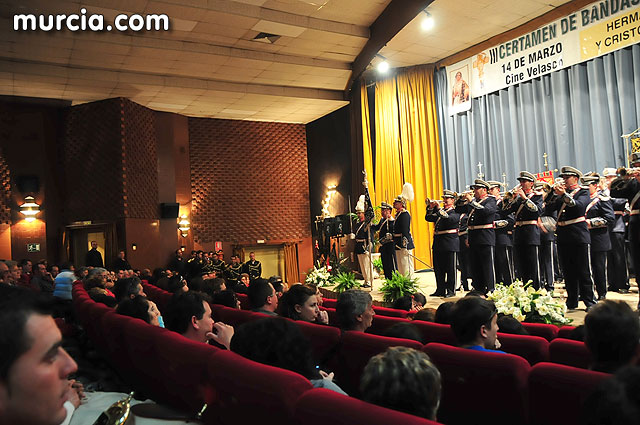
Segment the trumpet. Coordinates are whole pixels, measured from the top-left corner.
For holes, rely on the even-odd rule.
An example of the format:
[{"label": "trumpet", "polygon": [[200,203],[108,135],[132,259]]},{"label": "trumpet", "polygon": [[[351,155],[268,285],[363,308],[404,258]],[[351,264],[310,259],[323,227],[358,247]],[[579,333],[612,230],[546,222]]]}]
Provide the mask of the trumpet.
[{"label": "trumpet", "polygon": [[513,202],[516,196],[516,192],[521,189],[521,184],[518,184],[512,189],[504,194],[502,200],[505,204]]},{"label": "trumpet", "polygon": [[555,179],[554,183],[551,187],[552,190],[554,191],[559,188],[563,189],[567,189],[566,188],[565,182],[563,178],[559,178]]},{"label": "trumpet", "polygon": [[430,207],[434,207],[436,205],[440,206],[444,203],[443,202],[442,200],[433,200],[429,198],[426,198],[425,203],[426,205]]}]

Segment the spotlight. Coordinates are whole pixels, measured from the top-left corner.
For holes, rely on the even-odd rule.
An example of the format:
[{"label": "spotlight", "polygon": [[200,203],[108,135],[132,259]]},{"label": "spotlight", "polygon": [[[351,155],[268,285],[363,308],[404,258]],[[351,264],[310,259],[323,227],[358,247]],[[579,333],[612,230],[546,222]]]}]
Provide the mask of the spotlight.
[{"label": "spotlight", "polygon": [[435,24],[435,21],[432,15],[428,12],[424,11],[425,15],[426,15],[423,19],[421,23],[421,28],[423,31],[427,31],[432,30]]},{"label": "spotlight", "polygon": [[377,66],[377,68],[378,72],[383,73],[384,73],[388,72],[389,68],[389,65],[387,61],[386,60],[382,60]]}]

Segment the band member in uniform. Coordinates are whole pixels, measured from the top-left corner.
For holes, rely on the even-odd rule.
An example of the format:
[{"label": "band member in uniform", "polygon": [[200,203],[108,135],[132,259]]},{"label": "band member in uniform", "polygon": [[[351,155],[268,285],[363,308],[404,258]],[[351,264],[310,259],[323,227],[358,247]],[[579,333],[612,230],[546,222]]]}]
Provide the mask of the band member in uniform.
[{"label": "band member in uniform", "polygon": [[589,190],[578,185],[578,181],[582,174],[577,168],[566,166],[561,169],[561,176],[564,180],[564,184],[554,186],[555,199],[547,202],[549,208],[558,211],[558,219],[556,231],[560,264],[564,277],[567,294],[567,309],[577,309],[579,297],[589,310],[595,303],[593,289],[593,283],[590,271],[589,256],[589,245],[591,240],[585,217],[586,208],[590,201]]},{"label": "band member in uniform", "polygon": [[[540,284],[549,291],[553,291],[555,279],[554,274],[554,263],[556,262],[557,252],[555,242],[555,233],[557,218],[557,211],[551,209],[547,207],[547,198],[554,196],[550,187],[547,183],[547,188],[548,192],[543,195],[543,202],[541,206],[541,216],[539,221],[540,235],[539,264],[540,262]],[[541,182],[537,182],[534,187],[534,190],[543,191],[545,184]]]},{"label": "band member in uniform", "polygon": [[260,261],[256,260],[254,252],[250,252],[249,255],[250,260],[244,263],[244,270],[243,272],[249,275],[251,281],[260,278],[262,273],[262,269]]},{"label": "band member in uniform", "polygon": [[471,187],[474,193],[473,199],[468,195],[469,203],[463,207],[458,207],[458,211],[465,210],[469,213],[468,224],[468,239],[473,285],[475,289],[486,293],[494,290],[495,284],[494,259],[495,236],[494,223],[497,209],[495,198],[488,195],[489,184],[485,180],[477,179]]},{"label": "band member in uniform", "polygon": [[540,275],[538,257],[538,248],[540,244],[540,230],[538,226],[538,220],[542,211],[542,195],[534,191],[535,175],[523,170],[518,177],[519,185],[510,193],[513,198],[505,207],[509,211],[514,213],[515,222],[514,237],[514,256],[519,276],[526,285],[530,280],[535,289],[540,289]]},{"label": "band member in uniform", "polygon": [[[628,293],[630,287],[626,252],[625,239],[626,225],[624,220],[627,204],[627,199],[623,198],[613,198],[612,196],[611,200],[615,216],[614,223],[609,225],[609,235],[611,243],[611,249],[607,255],[607,264],[608,290],[621,293]],[[603,173],[605,179],[604,184],[604,194],[610,197],[610,187],[611,183],[617,176],[616,169],[612,168],[604,168]]]},{"label": "band member in uniform", "polygon": [[365,214],[365,195],[361,195],[355,209],[359,220],[355,227],[355,247],[354,251],[357,256],[364,282],[363,287],[367,288],[371,287],[373,280],[371,263],[370,262],[370,251],[372,248],[372,233],[369,220],[366,219]]},{"label": "band member in uniform", "polygon": [[459,241],[458,232],[459,214],[455,210],[454,205],[456,194],[452,191],[448,190],[444,190],[442,207],[435,201],[427,200],[427,210],[425,220],[435,223],[434,230],[434,238],[432,247],[433,251],[433,264],[436,281],[436,291],[431,296],[445,297],[446,298],[455,296],[456,280],[457,273],[456,268],[456,254],[459,250]]},{"label": "band member in uniform", "polygon": [[586,209],[587,224],[589,229],[591,238],[590,251],[590,255],[592,274],[599,301],[605,299],[607,290],[606,265],[607,252],[611,250],[611,244],[609,236],[608,225],[615,220],[611,198],[600,193],[599,189],[600,177],[598,174],[584,176],[581,181],[588,186],[591,200]]},{"label": "band member in uniform", "polygon": [[502,208],[503,204],[500,194],[501,183],[497,181],[488,181],[489,185],[489,195],[495,197],[497,208],[495,226],[495,233],[496,239],[494,265],[496,276],[496,282],[508,285],[512,284],[512,266],[510,250],[513,244],[512,238],[512,234],[514,222],[513,214]]},{"label": "band member in uniform", "polygon": [[412,252],[415,247],[410,230],[411,217],[409,213],[406,209],[406,203],[414,200],[414,192],[411,183],[405,183],[402,192],[394,201],[393,207],[397,210],[394,223],[394,232],[393,232],[398,270],[402,274],[411,278],[414,271],[414,264]]},{"label": "band member in uniform", "polygon": [[244,266],[240,261],[239,255],[233,254],[231,258],[232,263],[227,267],[225,276],[227,279],[226,285],[230,288],[234,288],[240,281],[240,276],[243,272]]},{"label": "band member in uniform", "polygon": [[459,256],[458,254],[461,283],[459,290],[469,291],[469,285],[468,281],[471,277],[472,279],[469,255],[468,236],[468,214],[464,212],[465,208],[461,208],[469,202],[464,193],[460,193],[455,202],[455,207],[460,216],[459,221],[459,228],[458,232],[459,240]]},{"label": "band member in uniform", "polygon": [[636,281],[639,281],[640,271],[640,168],[640,152],[634,152],[630,157],[631,166],[635,168],[631,170],[619,169],[619,177],[612,182],[610,190],[611,196],[619,198],[626,198],[629,202],[629,206],[631,210],[629,219],[628,236],[630,243],[632,263],[636,276]]},{"label": "band member in uniform", "polygon": [[381,202],[381,213],[382,217],[379,223],[371,226],[373,232],[378,231],[380,246],[379,250],[381,257],[385,278],[388,280],[392,278],[393,271],[397,270],[397,266],[395,252],[395,248],[393,240],[393,235],[394,221],[391,214],[392,206],[385,202]]}]

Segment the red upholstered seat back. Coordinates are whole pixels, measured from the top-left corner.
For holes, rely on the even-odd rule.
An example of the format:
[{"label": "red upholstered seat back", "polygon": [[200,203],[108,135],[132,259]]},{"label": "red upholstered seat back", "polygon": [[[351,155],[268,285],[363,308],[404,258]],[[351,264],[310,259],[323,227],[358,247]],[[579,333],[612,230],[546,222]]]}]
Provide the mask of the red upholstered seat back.
[{"label": "red upholstered seat back", "polygon": [[322,306],[326,308],[331,308],[336,309],[337,299],[323,298],[323,302]]},{"label": "red upholstered seat back", "polygon": [[396,309],[377,306],[373,306],[374,312],[375,310],[376,315],[392,317],[396,317],[407,318],[409,312],[405,310]]},{"label": "red upholstered seat back", "polygon": [[532,365],[542,362],[549,361],[549,342],[542,337],[526,335],[518,335],[498,333],[498,338],[502,346],[500,349],[508,353],[518,355],[524,358]]},{"label": "red upholstered seat back", "polygon": [[210,307],[212,307],[214,320],[233,326],[238,326],[246,322],[260,319],[268,316],[246,310],[239,310],[215,304]]},{"label": "red upholstered seat back", "polygon": [[370,358],[386,350],[387,348],[395,346],[405,346],[419,350],[422,348],[422,344],[416,341],[404,339],[386,337],[354,331],[348,331],[343,333],[341,343],[336,354],[331,361],[330,367],[335,373],[335,381],[347,394],[358,397],[360,378],[363,370]]},{"label": "red upholstered seat back", "polygon": [[544,338],[548,341],[552,341],[554,339],[558,337],[558,333],[559,329],[557,326],[548,324],[538,323],[530,323],[522,322],[523,327],[527,330],[530,335],[534,336],[538,336]]},{"label": "red upholstered seat back", "polygon": [[556,337],[561,338],[570,339],[571,334],[575,328],[574,326],[562,326],[558,331],[558,336]]},{"label": "red upholstered seat back", "polygon": [[302,332],[310,341],[314,357],[314,365],[325,365],[331,355],[333,355],[339,343],[342,334],[338,328],[330,326],[310,323],[302,321],[294,321],[298,326]]},{"label": "red upholstered seat back", "polygon": [[450,345],[457,345],[457,340],[450,326],[450,325],[436,323],[416,320],[411,322],[419,329],[423,336],[424,343],[435,342]]},{"label": "red upholstered seat back", "polygon": [[295,417],[297,424],[312,425],[354,425],[358,424],[369,425],[436,425],[437,422],[378,406],[325,389],[320,388],[308,391],[301,396],[296,406]]},{"label": "red upholstered seat back", "polygon": [[586,369],[588,368],[592,361],[591,353],[583,342],[561,338],[557,338],[551,342],[549,346],[550,360],[552,363],[556,363]]},{"label": "red upholstered seat back", "polygon": [[338,321],[336,310],[335,308],[322,307],[321,310],[323,310],[327,312],[329,320],[329,324],[332,326],[339,327],[340,325]]},{"label": "red upholstered seat back", "polygon": [[249,299],[247,294],[237,293],[236,292],[236,296],[239,301],[240,301],[240,305],[242,310],[249,310],[251,309]]},{"label": "red upholstered seat back", "polygon": [[[550,363],[539,363],[531,369],[529,377],[530,401],[530,425],[578,425],[582,408],[586,399],[595,389],[600,382],[610,376],[609,374],[585,370],[568,366]],[[558,404],[549,400],[560,400]]]},{"label": "red upholstered seat back", "polygon": [[380,335],[384,334],[387,329],[394,325],[398,323],[408,323],[411,321],[405,318],[395,317],[376,315],[373,319],[371,327],[367,329],[367,333],[371,333],[373,334]]},{"label": "red upholstered seat back", "polygon": [[168,304],[172,298],[173,294],[158,287],[154,285],[150,284],[145,281],[142,281],[143,289],[148,298],[156,304],[158,308],[161,312],[165,312]]},{"label": "red upholstered seat back", "polygon": [[211,404],[205,415],[207,423],[236,425],[241,424],[286,424],[293,423],[293,414],[295,404],[300,395],[313,388],[310,381],[299,374],[286,370],[257,363],[242,357],[232,352],[221,350],[214,354],[208,364],[208,376],[218,389],[218,400]]},{"label": "red upholstered seat back", "polygon": [[439,421],[451,425],[475,423],[480,424],[525,424],[527,420],[528,387],[527,382],[530,367],[527,361],[516,355],[483,352],[436,343],[429,343],[423,349],[442,373],[442,394],[438,417]]}]

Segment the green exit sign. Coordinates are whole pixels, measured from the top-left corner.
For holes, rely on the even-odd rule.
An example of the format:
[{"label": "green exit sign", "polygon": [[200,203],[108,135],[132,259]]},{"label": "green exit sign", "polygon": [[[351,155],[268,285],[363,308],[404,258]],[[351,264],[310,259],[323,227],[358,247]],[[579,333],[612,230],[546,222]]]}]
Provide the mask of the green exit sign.
[{"label": "green exit sign", "polygon": [[27,245],[27,251],[30,252],[39,252],[41,251],[39,243],[30,243],[28,244]]}]

